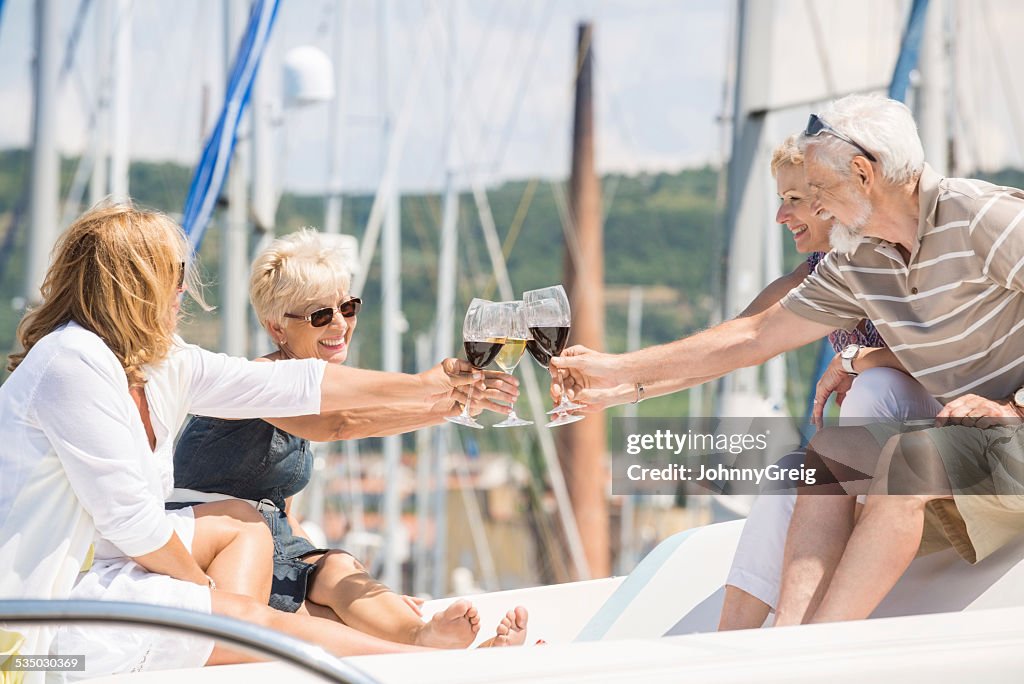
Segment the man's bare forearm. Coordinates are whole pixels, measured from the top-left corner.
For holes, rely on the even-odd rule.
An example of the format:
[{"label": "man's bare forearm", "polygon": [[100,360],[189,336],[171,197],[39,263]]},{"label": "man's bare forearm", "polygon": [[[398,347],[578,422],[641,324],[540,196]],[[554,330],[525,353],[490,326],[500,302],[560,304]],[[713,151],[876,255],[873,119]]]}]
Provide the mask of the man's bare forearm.
[{"label": "man's bare forearm", "polygon": [[781,353],[823,337],[832,327],[803,319],[775,304],[766,311],[756,315],[731,320],[692,336],[669,343],[625,354],[619,357],[621,379],[625,382],[640,382],[655,387],[662,393],[678,391],[718,378],[736,369],[758,365]]}]

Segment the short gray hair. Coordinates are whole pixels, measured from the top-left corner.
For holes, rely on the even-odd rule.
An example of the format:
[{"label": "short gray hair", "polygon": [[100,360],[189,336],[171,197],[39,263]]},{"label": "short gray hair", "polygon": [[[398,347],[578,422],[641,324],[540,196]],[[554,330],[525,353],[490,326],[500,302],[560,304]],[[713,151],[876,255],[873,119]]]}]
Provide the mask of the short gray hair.
[{"label": "short gray hair", "polygon": [[[905,184],[916,180],[923,170],[924,158],[923,147],[911,112],[903,103],[876,95],[850,95],[832,102],[819,113],[819,117],[837,131],[856,141],[876,157],[884,180],[894,184]],[[824,134],[814,137],[801,136],[800,147],[805,151],[811,145],[828,150],[826,159],[840,174],[849,175],[849,161],[860,152],[853,146],[835,136]]]},{"label": "short gray hair", "polygon": [[349,292],[353,269],[349,246],[337,235],[321,233],[311,228],[303,228],[298,231],[276,239],[256,257],[252,265],[249,290],[251,303],[261,323],[270,322],[280,324],[284,322],[284,314],[294,307],[303,305],[314,299],[334,297],[338,291]]}]

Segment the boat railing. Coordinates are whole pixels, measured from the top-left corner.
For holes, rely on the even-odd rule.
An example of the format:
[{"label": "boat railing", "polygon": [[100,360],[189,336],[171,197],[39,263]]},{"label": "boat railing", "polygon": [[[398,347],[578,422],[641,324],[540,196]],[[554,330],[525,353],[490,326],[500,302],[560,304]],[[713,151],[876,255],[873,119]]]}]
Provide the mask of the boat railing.
[{"label": "boat railing", "polygon": [[271,656],[328,680],[342,684],[379,684],[378,680],[317,646],[263,627],[231,618],[163,606],[131,602],[64,600],[19,599],[15,600],[0,600],[0,623],[15,624],[46,624],[76,622],[101,624],[112,623],[137,625],[183,632],[213,638],[260,656]]}]

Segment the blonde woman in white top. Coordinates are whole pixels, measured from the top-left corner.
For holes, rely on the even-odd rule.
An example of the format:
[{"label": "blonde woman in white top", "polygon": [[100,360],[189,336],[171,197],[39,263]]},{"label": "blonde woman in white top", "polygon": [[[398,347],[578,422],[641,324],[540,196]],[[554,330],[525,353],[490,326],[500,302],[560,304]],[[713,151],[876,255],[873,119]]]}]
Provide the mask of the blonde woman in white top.
[{"label": "blonde woman in white top", "polygon": [[[11,356],[11,374],[0,391],[0,598],[67,598],[78,579],[107,598],[124,596],[235,617],[268,626],[321,645],[339,655],[420,650],[367,636],[332,621],[277,612],[249,597],[213,589],[218,556],[231,545],[233,537],[204,540],[206,555],[201,564],[189,551],[197,528],[190,514],[165,515],[164,498],[172,485],[170,443],[188,412],[244,417],[300,415],[387,403],[428,407],[480,378],[467,363],[451,359],[420,375],[391,374],[327,364],[320,360],[297,360],[268,364],[232,358],[185,345],[175,338],[179,296],[190,279],[188,246],[180,227],[163,215],[121,205],[91,210],[68,229],[57,245],[42,288],[43,302],[21,322],[17,335],[25,351]],[[249,658],[205,640],[195,640],[185,649],[178,639],[155,635],[127,644],[106,644],[116,653],[99,664],[117,671],[240,662]],[[42,655],[49,648],[53,629],[25,629],[21,653]],[[79,574],[90,563],[91,547],[95,549],[94,571]],[[88,675],[100,674],[87,659]]]}]

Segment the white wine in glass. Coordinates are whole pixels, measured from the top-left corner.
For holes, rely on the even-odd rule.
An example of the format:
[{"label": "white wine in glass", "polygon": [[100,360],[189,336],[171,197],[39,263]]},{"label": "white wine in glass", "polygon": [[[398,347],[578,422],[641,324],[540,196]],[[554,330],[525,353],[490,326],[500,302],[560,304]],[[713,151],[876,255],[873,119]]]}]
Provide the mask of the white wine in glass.
[{"label": "white wine in glass", "polygon": [[[505,342],[495,358],[495,362],[505,373],[512,374],[519,363],[523,355],[530,337],[530,333],[526,322],[525,307],[522,301],[500,303],[503,308],[503,319],[506,323],[506,331]],[[532,421],[524,420],[517,415],[513,403],[510,414],[504,420],[493,427],[507,427],[533,425]]]}]

